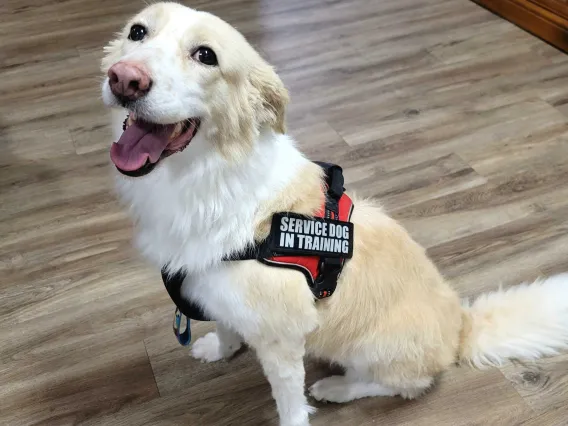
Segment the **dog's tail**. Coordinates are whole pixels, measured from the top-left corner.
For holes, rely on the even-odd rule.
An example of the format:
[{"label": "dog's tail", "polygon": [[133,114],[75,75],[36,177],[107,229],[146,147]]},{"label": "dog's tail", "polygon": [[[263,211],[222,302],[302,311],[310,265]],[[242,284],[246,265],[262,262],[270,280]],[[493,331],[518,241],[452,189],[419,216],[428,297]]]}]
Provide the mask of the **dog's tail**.
[{"label": "dog's tail", "polygon": [[482,295],[472,303],[464,302],[463,311],[464,319],[460,351],[460,360],[477,367],[501,365],[506,359],[519,359],[530,360],[556,354],[559,350],[568,348],[568,272],[529,284],[523,284],[504,290],[500,290]]}]

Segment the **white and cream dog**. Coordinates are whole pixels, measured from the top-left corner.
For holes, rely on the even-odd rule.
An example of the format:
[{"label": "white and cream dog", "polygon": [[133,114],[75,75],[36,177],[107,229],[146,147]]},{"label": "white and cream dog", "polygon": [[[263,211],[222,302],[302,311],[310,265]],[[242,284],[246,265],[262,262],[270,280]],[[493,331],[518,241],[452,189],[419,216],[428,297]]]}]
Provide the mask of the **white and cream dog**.
[{"label": "white and cream dog", "polygon": [[[365,397],[388,396],[417,397],[432,386],[434,378],[458,360],[476,366],[498,364],[510,357],[530,359],[554,353],[568,344],[568,275],[560,275],[538,282],[484,295],[471,304],[463,304],[420,247],[397,222],[387,216],[375,202],[354,198],[354,256],[345,265],[334,296],[316,302],[301,272],[270,267],[253,260],[226,262],[221,258],[267,236],[273,213],[284,211],[310,215],[321,207],[324,195],[321,169],[301,154],[285,131],[285,109],[289,97],[280,79],[238,31],[215,16],[173,3],[159,3],[151,5],[129,21],[120,35],[106,47],[102,68],[106,76],[102,89],[103,100],[113,111],[116,142],[109,151],[117,170],[118,192],[134,219],[136,247],[159,269],[166,265],[173,271],[184,270],[187,274],[181,292],[199,304],[217,323],[217,330],[194,342],[192,356],[210,362],[231,356],[245,342],[255,350],[273,392],[282,426],[306,426],[313,411],[304,393],[304,355],[309,355],[345,366],[346,375],[325,378],[312,385],[309,391],[316,400],[343,402]],[[130,115],[123,133],[123,120]]]}]

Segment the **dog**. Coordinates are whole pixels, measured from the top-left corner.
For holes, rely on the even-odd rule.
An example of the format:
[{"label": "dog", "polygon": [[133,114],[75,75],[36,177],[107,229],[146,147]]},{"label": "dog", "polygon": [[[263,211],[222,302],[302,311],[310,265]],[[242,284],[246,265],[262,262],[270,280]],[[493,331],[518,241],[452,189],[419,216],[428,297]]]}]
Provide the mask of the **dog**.
[{"label": "dog", "polygon": [[197,303],[216,323],[216,331],[196,340],[192,347],[192,356],[209,363],[230,357],[245,343],[255,351],[270,384],[281,426],[306,426],[313,411],[304,390],[304,356],[309,355],[345,367],[345,375],[326,377],[308,388],[314,400],[342,403],[365,397],[398,395],[412,400],[431,388],[437,376],[456,362],[479,367],[498,365],[508,358],[532,359],[557,353],[568,346],[568,273],[486,294],[471,303],[463,301],[444,279],[418,243],[374,201],[351,196],[355,206],[350,221],[353,225],[353,256],[346,260],[333,296],[316,301],[301,271],[277,268],[254,260],[227,261],[226,257],[268,237],[272,218],[277,212],[292,212],[311,218],[325,201],[325,177],[321,167],[306,158],[286,133],[285,112],[289,96],[279,76],[235,28],[213,15],[174,3],[157,3],[146,8],[128,22],[123,31],[106,46],[102,67],[102,99],[111,108],[114,137],[109,156],[116,167],[117,193],[129,210],[135,225],[135,245],[150,263],[171,273],[184,270],[182,296]]}]

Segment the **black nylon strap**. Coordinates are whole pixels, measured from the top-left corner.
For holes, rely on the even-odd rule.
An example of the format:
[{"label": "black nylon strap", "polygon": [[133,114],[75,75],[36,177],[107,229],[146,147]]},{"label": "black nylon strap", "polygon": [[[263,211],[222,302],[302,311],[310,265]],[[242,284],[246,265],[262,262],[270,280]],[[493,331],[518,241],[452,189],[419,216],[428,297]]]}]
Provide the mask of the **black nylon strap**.
[{"label": "black nylon strap", "polygon": [[[341,167],[334,164],[322,162],[314,162],[317,164],[325,171],[326,177],[327,192],[326,197],[326,213],[324,217],[338,219],[339,211],[339,207],[338,203],[344,192],[344,179]],[[333,212],[333,215],[329,214]]]},{"label": "black nylon strap", "polygon": [[[318,277],[315,280],[312,291],[316,298],[320,299],[331,296],[334,292],[337,286],[338,279],[343,267],[344,260],[336,258],[325,257],[320,260]],[[333,212],[333,218],[339,219],[339,202],[344,192],[344,179],[341,167],[335,164],[320,162],[315,162],[323,168],[326,174],[326,183],[328,187],[326,202],[326,208],[325,217],[331,217]]]},{"label": "black nylon strap", "polygon": [[271,257],[273,255],[270,249],[269,245],[267,241],[263,241],[252,246],[249,246],[243,250],[239,252],[232,253],[224,257],[221,261],[255,260]]},{"label": "black nylon strap", "polygon": [[337,201],[340,199],[344,192],[344,179],[341,167],[337,165],[329,163],[323,162],[314,162],[324,169],[326,176],[326,182],[328,186],[328,190],[327,195]]},{"label": "black nylon strap", "polygon": [[182,314],[191,319],[201,321],[210,321],[201,308],[201,307],[192,302],[187,300],[181,296],[181,290],[183,282],[186,276],[185,272],[179,271],[174,274],[168,274],[164,267],[161,272],[164,285],[170,297]]}]

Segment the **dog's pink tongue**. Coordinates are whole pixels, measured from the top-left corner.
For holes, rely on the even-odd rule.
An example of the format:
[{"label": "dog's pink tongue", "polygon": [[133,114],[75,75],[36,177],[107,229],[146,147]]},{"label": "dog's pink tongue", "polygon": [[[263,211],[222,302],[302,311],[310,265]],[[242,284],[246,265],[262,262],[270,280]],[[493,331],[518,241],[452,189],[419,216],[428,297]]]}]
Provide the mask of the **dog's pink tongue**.
[{"label": "dog's pink tongue", "polygon": [[157,162],[170,141],[170,137],[175,128],[175,125],[161,126],[156,126],[141,122],[135,122],[128,127],[123,133],[118,141],[111,146],[110,155],[112,162],[120,169],[126,171],[134,171],[139,169],[145,165],[148,160],[153,163]]}]

